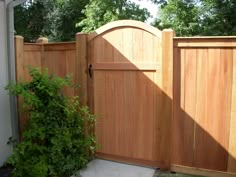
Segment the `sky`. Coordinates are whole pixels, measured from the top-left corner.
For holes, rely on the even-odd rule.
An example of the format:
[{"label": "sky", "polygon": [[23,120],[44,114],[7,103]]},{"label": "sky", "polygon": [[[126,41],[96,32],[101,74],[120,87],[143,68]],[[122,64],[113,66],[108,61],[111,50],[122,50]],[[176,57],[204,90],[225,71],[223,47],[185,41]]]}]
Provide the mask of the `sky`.
[{"label": "sky", "polygon": [[148,19],[147,22],[147,23],[151,23],[153,19],[154,18],[156,17],[158,8],[157,9],[157,5],[152,3],[152,2],[149,1],[151,0],[131,0],[129,1],[134,2],[140,5],[140,7],[145,8],[147,8],[153,17]]}]

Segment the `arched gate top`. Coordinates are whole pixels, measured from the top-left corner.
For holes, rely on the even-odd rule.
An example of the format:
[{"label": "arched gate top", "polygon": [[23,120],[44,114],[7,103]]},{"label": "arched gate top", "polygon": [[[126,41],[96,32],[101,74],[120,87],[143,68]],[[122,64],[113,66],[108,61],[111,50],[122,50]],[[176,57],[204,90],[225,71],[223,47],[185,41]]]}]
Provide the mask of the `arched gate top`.
[{"label": "arched gate top", "polygon": [[117,21],[111,22],[99,28],[94,32],[90,34],[88,39],[91,40],[104,33],[108,31],[116,28],[127,27],[131,27],[141,29],[150,33],[158,37],[159,38],[161,38],[161,31],[156,28],[139,21],[131,20],[121,20]]}]

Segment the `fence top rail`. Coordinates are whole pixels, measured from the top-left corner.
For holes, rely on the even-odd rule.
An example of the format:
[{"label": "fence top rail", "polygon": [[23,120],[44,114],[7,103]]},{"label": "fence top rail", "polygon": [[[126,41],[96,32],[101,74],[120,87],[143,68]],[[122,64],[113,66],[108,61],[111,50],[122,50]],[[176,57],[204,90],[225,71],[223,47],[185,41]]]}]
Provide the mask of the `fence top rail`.
[{"label": "fence top rail", "polygon": [[191,37],[174,37],[174,39],[180,40],[184,39],[182,40],[189,39],[236,39],[236,36],[193,36]]},{"label": "fence top rail", "polygon": [[46,43],[42,44],[40,43],[29,43],[27,42],[23,44],[27,45],[58,45],[71,44],[75,44],[75,41],[71,41],[69,42],[58,42]]},{"label": "fence top rail", "polygon": [[50,43],[44,44],[44,50],[47,51],[52,51],[67,50],[75,50],[75,42],[65,42],[63,43]]},{"label": "fence top rail", "polygon": [[24,43],[24,51],[39,51],[40,52],[42,48],[42,45],[41,44],[29,43]]},{"label": "fence top rail", "polygon": [[161,38],[161,32],[160,30],[156,28],[139,21],[131,20],[119,20],[117,21],[111,22],[99,28],[92,33],[88,36],[88,40],[91,40],[102,34],[106,32],[117,28],[128,27],[141,29],[150,33],[158,37],[159,38]]},{"label": "fence top rail", "polygon": [[219,36],[215,37],[179,37],[175,37],[174,40],[174,47],[190,48],[236,48],[236,36]]},{"label": "fence top rail", "polygon": [[75,42],[60,42],[58,43],[46,43],[42,44],[36,43],[25,43],[24,46],[24,50],[27,51],[40,51],[41,49],[41,47],[43,47],[45,51],[50,51],[67,50],[75,50]]},{"label": "fence top rail", "polygon": [[75,44],[75,41],[72,41],[68,42],[55,42],[43,44],[46,45],[62,45],[71,44]]}]

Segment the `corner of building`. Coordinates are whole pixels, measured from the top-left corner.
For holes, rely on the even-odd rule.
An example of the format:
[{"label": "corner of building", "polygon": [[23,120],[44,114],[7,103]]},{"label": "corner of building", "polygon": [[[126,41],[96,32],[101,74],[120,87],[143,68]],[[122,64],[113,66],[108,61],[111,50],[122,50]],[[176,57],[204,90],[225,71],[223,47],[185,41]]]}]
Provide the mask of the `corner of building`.
[{"label": "corner of building", "polygon": [[4,88],[9,82],[8,75],[8,70],[7,49],[7,40],[6,23],[7,25],[6,16],[6,2],[4,1],[0,1],[0,53],[0,166],[4,165],[3,164],[12,152],[12,145],[7,144],[8,140],[12,135],[11,116],[10,109],[9,96],[7,92]]}]

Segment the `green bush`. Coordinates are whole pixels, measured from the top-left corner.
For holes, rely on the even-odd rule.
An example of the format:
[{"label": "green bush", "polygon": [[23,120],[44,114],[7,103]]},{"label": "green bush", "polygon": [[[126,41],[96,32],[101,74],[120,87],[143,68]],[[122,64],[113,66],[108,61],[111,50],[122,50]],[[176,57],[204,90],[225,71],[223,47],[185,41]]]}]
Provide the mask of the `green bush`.
[{"label": "green bush", "polygon": [[23,141],[18,144],[14,150],[13,154],[6,163],[15,166],[12,177],[68,177],[75,173],[79,169],[83,168],[93,156],[96,144],[93,131],[95,120],[94,116],[90,114],[88,108],[79,104],[78,97],[68,98],[62,94],[62,88],[72,85],[69,77],[63,78],[56,77],[48,74],[47,70],[41,73],[39,69],[30,69],[30,76],[32,77],[32,81],[28,82],[21,82],[17,84],[9,84],[6,88],[11,95],[16,95],[23,98],[22,110],[29,113],[29,119],[26,130],[23,133]]}]

